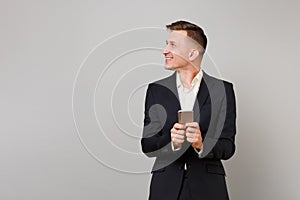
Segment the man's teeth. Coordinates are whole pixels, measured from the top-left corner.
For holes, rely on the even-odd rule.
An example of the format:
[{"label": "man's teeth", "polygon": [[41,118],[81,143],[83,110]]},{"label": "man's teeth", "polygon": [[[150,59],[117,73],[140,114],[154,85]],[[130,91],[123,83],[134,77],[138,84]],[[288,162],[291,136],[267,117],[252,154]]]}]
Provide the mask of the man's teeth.
[{"label": "man's teeth", "polygon": [[171,60],[172,58],[167,57],[166,60]]}]

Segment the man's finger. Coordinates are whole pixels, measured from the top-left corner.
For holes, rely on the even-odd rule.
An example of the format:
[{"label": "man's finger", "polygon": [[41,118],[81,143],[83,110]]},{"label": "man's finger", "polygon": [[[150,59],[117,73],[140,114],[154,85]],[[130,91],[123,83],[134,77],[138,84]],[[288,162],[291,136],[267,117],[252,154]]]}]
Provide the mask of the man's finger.
[{"label": "man's finger", "polygon": [[186,125],[184,124],[175,123],[174,126],[174,128],[179,129],[186,129]]},{"label": "man's finger", "polygon": [[184,139],[185,138],[184,135],[176,134],[172,134],[172,137],[178,139]]},{"label": "man's finger", "polygon": [[200,125],[196,122],[192,122],[184,124],[187,126],[185,127],[189,127],[198,128],[199,126]]},{"label": "man's finger", "polygon": [[172,138],[172,142],[176,143],[180,143],[180,144],[184,142],[185,140],[181,138],[182,139],[174,137]]},{"label": "man's finger", "polygon": [[192,138],[197,136],[197,133],[191,132],[187,132],[186,135],[187,138]]},{"label": "man's finger", "polygon": [[179,135],[183,135],[184,137],[185,133],[185,130],[177,130],[177,134]]},{"label": "man's finger", "polygon": [[197,132],[198,129],[195,127],[187,127],[186,132],[191,132],[189,133],[196,132]]}]

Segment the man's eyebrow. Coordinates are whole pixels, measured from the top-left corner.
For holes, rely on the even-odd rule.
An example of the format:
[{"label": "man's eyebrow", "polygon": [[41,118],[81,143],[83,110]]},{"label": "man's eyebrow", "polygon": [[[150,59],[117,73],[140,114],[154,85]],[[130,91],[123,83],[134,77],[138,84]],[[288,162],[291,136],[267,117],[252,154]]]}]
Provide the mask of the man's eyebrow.
[{"label": "man's eyebrow", "polygon": [[166,40],[166,44],[170,43],[171,44],[176,44],[176,42],[174,41],[170,41]]}]

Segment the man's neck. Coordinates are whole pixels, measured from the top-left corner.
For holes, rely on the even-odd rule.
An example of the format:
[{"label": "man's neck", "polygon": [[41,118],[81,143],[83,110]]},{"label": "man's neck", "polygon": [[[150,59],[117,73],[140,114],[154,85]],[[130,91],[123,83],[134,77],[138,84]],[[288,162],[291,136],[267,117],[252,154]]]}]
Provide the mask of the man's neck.
[{"label": "man's neck", "polygon": [[177,72],[179,75],[181,83],[183,86],[183,87],[187,88],[191,88],[192,86],[192,82],[194,78],[199,72],[200,68],[196,69],[198,68],[193,67],[189,69],[183,69],[177,70]]}]

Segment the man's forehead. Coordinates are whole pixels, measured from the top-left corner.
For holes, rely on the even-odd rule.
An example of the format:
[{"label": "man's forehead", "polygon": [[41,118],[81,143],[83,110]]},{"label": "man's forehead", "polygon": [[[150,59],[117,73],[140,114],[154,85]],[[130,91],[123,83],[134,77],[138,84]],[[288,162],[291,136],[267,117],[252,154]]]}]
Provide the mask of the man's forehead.
[{"label": "man's forehead", "polygon": [[180,43],[184,43],[184,44],[189,46],[190,47],[194,47],[199,46],[198,42],[197,42],[193,39],[191,37],[187,36],[187,31],[183,30],[174,30],[170,32],[168,37],[167,41],[172,42],[170,41],[177,43],[175,42]]}]

